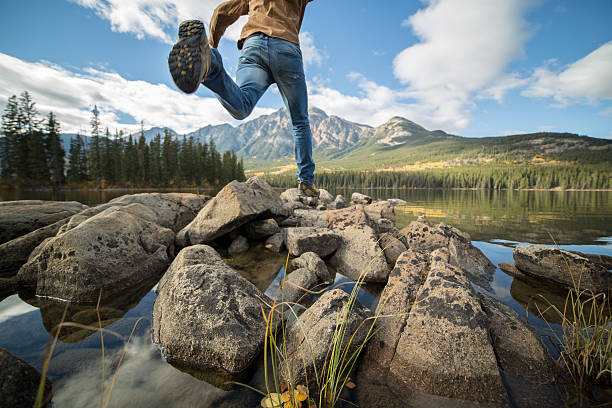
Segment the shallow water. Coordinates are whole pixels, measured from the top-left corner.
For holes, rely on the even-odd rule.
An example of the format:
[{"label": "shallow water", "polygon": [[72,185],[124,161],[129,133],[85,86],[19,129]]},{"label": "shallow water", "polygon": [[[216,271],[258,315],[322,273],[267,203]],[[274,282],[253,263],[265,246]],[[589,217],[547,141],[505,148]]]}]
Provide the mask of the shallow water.
[{"label": "shallow water", "polygon": [[[376,191],[367,192],[373,197],[405,199],[410,204],[396,209],[398,228],[402,227],[423,212],[433,222],[446,222],[470,233],[476,246],[495,264],[502,262],[512,263],[512,248],[520,242],[551,244],[551,238],[545,231],[557,231],[561,248],[612,256],[612,193],[499,192],[495,194],[481,191]],[[212,407],[224,406],[257,407],[261,396],[242,387],[227,392],[223,380],[206,373],[188,373],[166,363],[157,347],[151,341],[150,327],[151,311],[156,296],[153,290],[156,282],[152,281],[103,306],[100,311],[104,332],[104,393],[108,391],[127,339],[134,329],[133,338],[127,347],[110,400],[112,407],[184,407],[189,406]],[[66,313],[70,320],[83,326],[63,327],[49,369],[49,376],[55,385],[54,407],[87,407],[100,405],[102,382],[101,335],[92,329],[99,324],[95,308],[71,305]],[[0,301],[0,346],[41,370],[47,342],[61,318],[66,304],[62,302],[38,299],[27,293],[21,293]],[[227,261],[259,288],[273,296],[284,271],[286,252],[272,257],[259,246],[252,249],[249,254]],[[509,305],[522,316],[526,316],[526,305],[533,294],[542,293],[552,300],[563,301],[564,295],[535,282],[527,283],[515,280],[497,268],[490,294]],[[358,380],[357,389],[347,394],[348,398],[365,407],[384,398],[384,406],[474,406],[464,402],[412,394],[406,397],[401,390],[376,389]],[[358,300],[368,307],[374,308],[382,287],[365,287]],[[242,379],[257,388],[264,388],[261,361],[255,368],[253,376]],[[542,334],[549,326],[531,312],[528,319]],[[335,284],[350,292],[352,286],[338,273]],[[548,342],[549,351],[554,355],[556,349]]]}]

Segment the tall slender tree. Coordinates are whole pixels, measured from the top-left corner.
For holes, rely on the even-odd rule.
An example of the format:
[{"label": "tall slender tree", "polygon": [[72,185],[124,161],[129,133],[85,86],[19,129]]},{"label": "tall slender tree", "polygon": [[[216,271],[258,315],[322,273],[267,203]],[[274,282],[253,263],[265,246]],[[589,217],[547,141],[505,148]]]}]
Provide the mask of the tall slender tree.
[{"label": "tall slender tree", "polygon": [[51,185],[58,186],[65,183],[64,167],[65,151],[61,143],[61,136],[60,125],[53,112],[49,112],[46,128],[45,146],[47,154],[47,159],[50,175],[50,181]]},{"label": "tall slender tree", "polygon": [[88,161],[89,167],[89,177],[99,185],[102,177],[101,166],[101,144],[100,140],[101,128],[101,124],[99,116],[99,111],[96,104],[91,112],[92,116],[90,121],[91,131],[91,137],[88,149],[89,153]]}]

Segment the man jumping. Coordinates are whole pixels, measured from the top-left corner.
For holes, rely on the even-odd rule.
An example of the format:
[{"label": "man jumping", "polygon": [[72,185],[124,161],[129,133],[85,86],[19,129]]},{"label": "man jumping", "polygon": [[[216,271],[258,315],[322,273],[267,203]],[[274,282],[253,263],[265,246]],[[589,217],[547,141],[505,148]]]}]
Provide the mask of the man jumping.
[{"label": "man jumping", "polygon": [[[270,85],[276,83],[292,121],[299,194],[303,196],[318,197],[320,192],[314,185],[314,174],[315,166],[312,156],[312,139],[308,116],[307,90],[299,41],[299,34],[306,6],[311,0],[229,0],[216,7],[210,23],[210,45],[207,39],[204,24],[197,20],[183,21],[179,27],[179,39],[172,49],[168,59],[170,72],[176,85],[185,93],[194,93],[201,83],[211,90],[230,114],[236,119],[241,120],[249,116],[258,101]],[[223,66],[222,58],[217,48],[224,31],[241,16],[248,14],[249,18],[242,30],[238,45],[241,52],[236,77],[237,83],[228,75]]]}]

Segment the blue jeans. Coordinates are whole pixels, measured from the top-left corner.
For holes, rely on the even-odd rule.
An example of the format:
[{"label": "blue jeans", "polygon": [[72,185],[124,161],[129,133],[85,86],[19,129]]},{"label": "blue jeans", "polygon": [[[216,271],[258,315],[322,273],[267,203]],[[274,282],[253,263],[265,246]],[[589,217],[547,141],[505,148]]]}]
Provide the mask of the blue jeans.
[{"label": "blue jeans", "polygon": [[270,85],[276,83],[292,120],[295,155],[298,170],[297,175],[298,181],[313,184],[315,166],[312,156],[312,139],[308,116],[308,106],[307,91],[300,47],[286,40],[270,37],[264,34],[255,34],[245,40],[239,61],[235,83],[224,69],[221,54],[215,49],[211,49],[211,66],[209,74],[202,84],[213,91],[221,103],[234,118],[241,120],[249,116],[258,101]]}]

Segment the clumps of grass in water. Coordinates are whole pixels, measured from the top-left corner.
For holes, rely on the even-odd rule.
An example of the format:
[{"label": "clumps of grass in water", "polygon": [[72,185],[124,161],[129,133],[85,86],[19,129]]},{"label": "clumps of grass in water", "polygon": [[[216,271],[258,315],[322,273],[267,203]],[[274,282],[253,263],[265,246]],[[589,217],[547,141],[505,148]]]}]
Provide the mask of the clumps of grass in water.
[{"label": "clumps of grass in water", "polygon": [[[395,288],[390,291],[375,316],[364,320],[353,333],[348,333],[348,322],[355,305],[359,291],[364,282],[366,274],[373,260],[373,258],[362,271],[351,292],[344,314],[337,313],[335,331],[323,367],[316,367],[310,341],[306,336],[294,306],[302,307],[298,304],[285,301],[283,288],[286,283],[286,272],[280,287],[280,302],[278,292],[267,314],[263,306],[261,308],[267,331],[264,343],[264,359],[266,392],[256,391],[264,395],[260,405],[265,408],[301,408],[304,402],[308,408],[335,407],[339,401],[344,388],[354,389],[355,385],[349,378],[365,345],[383,327],[375,328],[376,321],[380,318],[394,316],[381,316],[380,313],[393,293]],[[287,383],[282,380],[278,369],[279,363],[283,365],[287,373],[293,373],[289,366],[294,363],[285,358],[286,352],[287,327],[285,317],[286,312],[295,319],[304,337],[302,347],[307,346],[313,361],[314,374],[319,396],[311,395],[305,384],[296,384],[293,378],[286,379]],[[356,347],[355,351],[349,353],[356,335],[364,324],[370,324],[364,341]],[[306,294],[319,294],[324,291],[314,292],[300,287]],[[278,318],[274,314],[280,314],[280,329],[276,329]],[[286,271],[290,254],[288,254],[285,266]],[[272,373],[267,369],[272,366]],[[306,384],[311,383],[306,377]],[[343,346],[348,337],[347,345]]]},{"label": "clumps of grass in water", "polygon": [[127,348],[133,337],[136,328],[139,323],[144,317],[137,319],[133,326],[129,336],[125,343],[119,360],[114,372],[109,390],[106,396],[106,400],[104,403],[105,389],[105,353],[103,332],[106,332],[115,336],[124,341],[123,336],[116,332],[102,327],[102,322],[100,312],[101,291],[100,293],[96,307],[98,322],[98,327],[94,326],[65,321],[67,312],[69,307],[69,303],[66,304],[60,323],[53,329],[56,335],[50,336],[53,340],[48,342],[45,355],[41,377],[35,401],[34,408],[40,408],[46,405],[49,401],[44,400],[45,383],[49,365],[58,339],[62,328],[65,327],[75,327],[100,332],[101,339],[102,365],[102,375],[100,399],[99,406],[106,408],[110,405],[110,400],[118,374],[119,369],[127,352]]},{"label": "clumps of grass in water", "polygon": [[[566,259],[566,264],[571,277],[573,286],[568,293],[562,310],[547,300],[544,295],[537,295],[548,305],[543,310],[534,302],[540,318],[545,321],[559,353],[557,361],[557,386],[573,385],[573,389],[568,389],[570,395],[574,395],[580,405],[585,399],[592,400],[594,386],[612,386],[612,306],[609,293],[596,293],[581,288],[582,271],[571,271]],[[555,330],[545,318],[545,313],[555,313],[561,321],[561,330]]]}]

